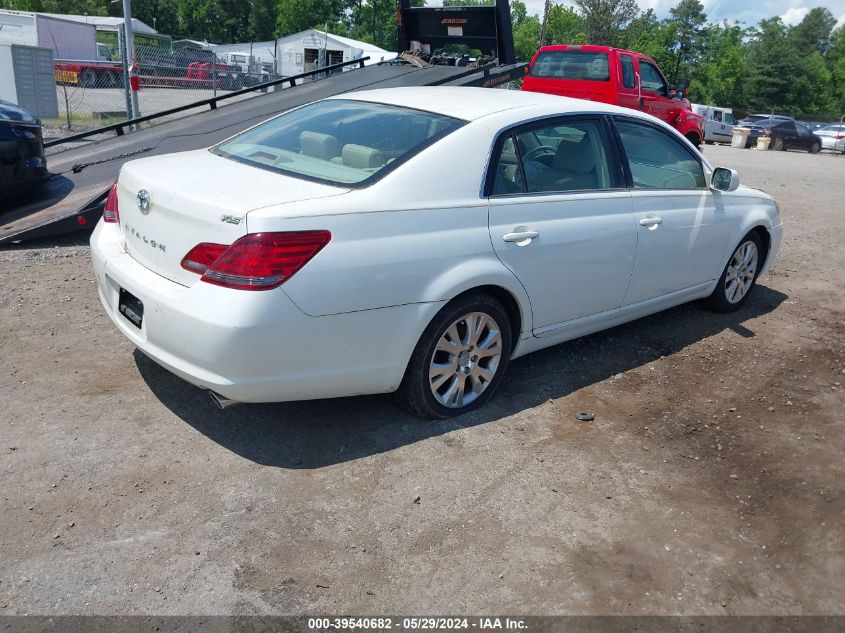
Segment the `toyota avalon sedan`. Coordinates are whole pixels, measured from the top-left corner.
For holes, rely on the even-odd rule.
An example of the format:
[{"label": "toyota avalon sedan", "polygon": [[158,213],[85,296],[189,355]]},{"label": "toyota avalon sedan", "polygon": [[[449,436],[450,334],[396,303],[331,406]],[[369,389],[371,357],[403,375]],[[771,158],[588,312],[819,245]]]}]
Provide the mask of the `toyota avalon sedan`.
[{"label": "toyota avalon sedan", "polygon": [[529,92],[466,88],[427,87],[358,92],[316,102],[283,113],[208,149],[141,159],[125,164],[107,199],[104,214],[91,239],[101,303],[119,330],[139,349],[173,373],[209,391],[217,404],[298,400],[396,391],[404,406],[423,417],[444,418],[470,411],[490,400],[502,380],[510,359],[696,299],[723,313],[741,308],[777,252],[783,231],[776,202],[766,194],[740,185],[737,172],[711,166],[685,138],[654,117],[614,106]]}]

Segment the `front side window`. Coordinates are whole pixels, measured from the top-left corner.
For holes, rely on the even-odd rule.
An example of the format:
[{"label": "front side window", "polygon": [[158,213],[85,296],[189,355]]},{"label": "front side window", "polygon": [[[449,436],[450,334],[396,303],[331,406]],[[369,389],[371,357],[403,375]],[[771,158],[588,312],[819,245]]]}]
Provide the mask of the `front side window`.
[{"label": "front side window", "polygon": [[425,147],[462,126],[465,122],[450,117],[403,107],[353,100],[332,99],[318,102],[285,113],[214,147],[211,151],[221,156],[258,167],[337,185],[366,185],[411,158]]},{"label": "front side window", "polygon": [[596,120],[576,120],[563,123],[546,124],[521,130],[505,140],[497,158],[497,166],[493,182],[492,195],[504,195],[510,193],[528,193],[565,192],[610,189],[615,186],[614,175],[609,158],[609,145],[603,122]]},{"label": "front side window", "polygon": [[667,96],[666,83],[658,69],[651,63],[641,59],[640,62],[640,69],[642,89],[646,91],[657,93],[663,96]]},{"label": "front side window", "polygon": [[663,131],[649,125],[616,119],[616,124],[628,161],[635,189],[700,189],[707,185],[702,165],[682,142]]},{"label": "front side window", "polygon": [[635,88],[635,72],[633,62],[633,58],[629,55],[623,54],[621,57],[621,62],[623,85],[626,88]]},{"label": "front side window", "polygon": [[563,50],[559,51],[544,51],[540,53],[530,73],[532,77],[601,81],[609,81],[609,65],[607,53],[572,50]]},{"label": "front side window", "polygon": [[725,113],[724,122],[727,124],[734,125],[736,121],[731,113]]}]

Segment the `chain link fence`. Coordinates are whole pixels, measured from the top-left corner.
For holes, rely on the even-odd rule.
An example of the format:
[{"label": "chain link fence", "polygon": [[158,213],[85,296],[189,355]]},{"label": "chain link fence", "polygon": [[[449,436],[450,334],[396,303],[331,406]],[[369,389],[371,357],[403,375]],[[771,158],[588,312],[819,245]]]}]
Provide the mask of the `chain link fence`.
[{"label": "chain link fence", "polygon": [[[139,85],[137,95],[140,115],[152,114],[257,85],[277,78],[271,64],[260,62],[250,55],[226,53],[224,62],[211,50],[199,48],[172,49],[168,46],[136,45],[135,59]],[[99,61],[55,60],[56,87],[59,106],[59,118],[43,120],[46,138],[55,138],[100,127],[129,119],[131,110],[130,91],[126,69],[121,61],[122,38],[117,38],[116,49],[98,43]],[[245,99],[260,94],[262,89],[232,98]],[[193,112],[189,110],[172,115],[179,118]]]}]

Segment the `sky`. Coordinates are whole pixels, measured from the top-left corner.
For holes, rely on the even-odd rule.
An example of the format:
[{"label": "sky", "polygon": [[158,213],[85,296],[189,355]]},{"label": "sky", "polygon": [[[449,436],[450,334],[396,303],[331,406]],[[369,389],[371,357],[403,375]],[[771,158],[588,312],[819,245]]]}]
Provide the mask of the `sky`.
[{"label": "sky", "polygon": [[[804,0],[768,0],[764,2],[757,0],[701,0],[710,22],[720,22],[725,19],[731,21],[738,20],[750,26],[756,25],[760,19],[776,16],[780,16],[786,24],[798,24],[810,9],[819,6],[828,8],[839,21],[839,25],[845,24],[845,0],[830,0],[819,2]],[[667,17],[670,8],[677,4],[679,0],[638,0],[641,10],[654,9],[659,18]],[[542,14],[545,0],[525,0],[529,13]],[[556,4],[572,5],[570,1],[564,0]]]}]

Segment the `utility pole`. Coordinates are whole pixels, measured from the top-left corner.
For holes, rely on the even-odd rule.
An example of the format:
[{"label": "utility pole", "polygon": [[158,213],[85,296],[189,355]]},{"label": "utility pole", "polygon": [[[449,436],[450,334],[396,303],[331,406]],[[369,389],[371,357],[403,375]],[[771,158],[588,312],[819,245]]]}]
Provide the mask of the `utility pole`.
[{"label": "utility pole", "polygon": [[130,92],[131,96],[132,118],[136,118],[140,116],[140,111],[137,93],[138,85],[134,40],[131,11],[131,0],[123,0],[124,25],[125,41],[128,68]]},{"label": "utility pole", "polygon": [[550,7],[550,0],[545,0],[544,12],[540,40],[540,47],[544,46],[546,34],[548,15]]}]

